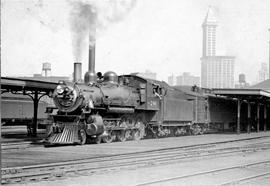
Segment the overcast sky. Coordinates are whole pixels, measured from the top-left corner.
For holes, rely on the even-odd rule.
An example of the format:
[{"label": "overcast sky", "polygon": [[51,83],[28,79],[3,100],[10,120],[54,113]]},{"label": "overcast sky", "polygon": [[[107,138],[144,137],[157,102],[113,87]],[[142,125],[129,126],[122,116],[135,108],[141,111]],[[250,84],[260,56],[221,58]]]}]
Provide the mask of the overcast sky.
[{"label": "overcast sky", "polygon": [[[142,72],[149,70],[158,74],[158,79],[167,81],[167,77],[172,74],[177,75],[187,72],[200,76],[200,58],[202,54],[202,23],[206,15],[209,6],[211,5],[218,20],[217,37],[217,55],[232,55],[236,56],[235,65],[235,81],[240,73],[245,73],[249,82],[255,82],[261,62],[268,63],[269,51],[270,5],[270,0],[141,0],[137,0],[128,11],[123,13],[117,21],[107,22],[97,30],[96,47],[96,71],[115,71],[118,75],[134,72]],[[52,66],[52,75],[68,76],[72,73],[74,58],[72,50],[72,36],[70,26],[70,14],[72,8],[70,1],[60,0],[45,0],[41,1],[21,0],[1,0],[1,54],[2,76],[31,76],[35,73],[41,73],[42,62],[50,62]],[[82,54],[83,74],[87,69],[87,52],[85,47]],[[106,14],[107,9],[101,10],[100,15]],[[82,1],[88,3],[93,1]],[[109,0],[104,0],[105,4]]]}]

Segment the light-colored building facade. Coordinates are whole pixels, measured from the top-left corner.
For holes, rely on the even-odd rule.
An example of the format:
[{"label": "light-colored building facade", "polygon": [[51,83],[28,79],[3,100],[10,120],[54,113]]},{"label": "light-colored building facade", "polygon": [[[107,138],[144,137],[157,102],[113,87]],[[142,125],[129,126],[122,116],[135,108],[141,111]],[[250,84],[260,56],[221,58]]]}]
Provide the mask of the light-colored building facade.
[{"label": "light-colored building facade", "polygon": [[234,88],[234,66],[235,56],[216,56],[216,35],[217,21],[214,15],[213,11],[210,6],[202,26],[203,30],[203,42],[201,62],[201,86],[205,88]]},{"label": "light-colored building facade", "polygon": [[176,85],[182,85],[195,86],[193,85],[199,86],[200,84],[200,77],[191,75],[189,72],[185,72],[181,75],[176,77]]},{"label": "light-colored building facade", "polygon": [[201,77],[202,83],[202,87],[209,88],[234,88],[234,62],[235,58],[232,56],[213,56],[209,57],[203,57],[201,58],[202,66],[201,68],[202,72]]},{"label": "light-colored building facade", "polygon": [[261,67],[259,71],[258,72],[258,81],[261,82],[267,80],[269,76],[268,72],[268,68],[267,63],[261,63]]},{"label": "light-colored building facade", "polygon": [[172,75],[168,77],[168,83],[171,87],[172,86],[176,85],[176,75],[175,77],[172,73]]}]

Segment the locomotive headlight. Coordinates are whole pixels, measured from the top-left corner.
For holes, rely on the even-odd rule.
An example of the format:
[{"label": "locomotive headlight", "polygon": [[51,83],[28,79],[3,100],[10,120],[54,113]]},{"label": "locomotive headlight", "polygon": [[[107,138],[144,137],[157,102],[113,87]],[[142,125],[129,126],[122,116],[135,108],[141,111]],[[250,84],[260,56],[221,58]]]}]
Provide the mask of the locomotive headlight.
[{"label": "locomotive headlight", "polygon": [[63,94],[64,90],[62,86],[60,85],[58,85],[56,90],[57,94]]},{"label": "locomotive headlight", "polygon": [[80,90],[77,85],[75,85],[72,83],[62,83],[58,85],[54,91],[53,100],[55,105],[60,111],[65,112],[71,112],[77,109],[82,105],[83,101],[83,97],[80,97],[79,94]]}]

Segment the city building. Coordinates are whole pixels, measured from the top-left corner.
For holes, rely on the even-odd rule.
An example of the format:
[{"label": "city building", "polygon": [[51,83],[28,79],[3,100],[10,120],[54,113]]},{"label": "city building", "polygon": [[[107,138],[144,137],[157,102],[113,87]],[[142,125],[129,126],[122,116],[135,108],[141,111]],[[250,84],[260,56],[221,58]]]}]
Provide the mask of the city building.
[{"label": "city building", "polygon": [[131,73],[131,74],[139,76],[144,78],[156,80],[157,74],[152,72],[148,70],[144,71],[146,72],[141,72]]},{"label": "city building", "polygon": [[205,88],[234,88],[234,68],[235,56],[220,56],[216,55],[216,35],[217,21],[214,14],[213,10],[209,7],[207,14],[202,25],[203,31],[203,42],[201,62],[201,86]]},{"label": "city building", "polygon": [[236,82],[235,88],[246,88],[250,86],[249,83],[246,82],[245,74],[239,74],[239,79],[237,84]]},{"label": "city building", "polygon": [[168,83],[171,87],[172,86],[176,85],[176,75],[175,77],[172,73],[172,75],[168,77]]},{"label": "city building", "polygon": [[261,63],[261,67],[259,71],[258,72],[258,82],[261,82],[267,80],[269,76],[268,72],[268,68],[267,63]]},{"label": "city building", "polygon": [[185,72],[181,75],[176,77],[176,85],[182,85],[195,86],[193,85],[199,86],[200,84],[200,77],[191,75],[189,72]]}]

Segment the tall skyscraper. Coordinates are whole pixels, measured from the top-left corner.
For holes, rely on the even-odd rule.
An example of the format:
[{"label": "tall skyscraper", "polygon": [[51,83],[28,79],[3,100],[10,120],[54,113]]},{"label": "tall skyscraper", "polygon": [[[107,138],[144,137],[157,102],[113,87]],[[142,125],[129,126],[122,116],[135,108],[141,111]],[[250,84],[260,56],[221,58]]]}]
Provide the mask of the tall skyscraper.
[{"label": "tall skyscraper", "polygon": [[211,8],[209,8],[209,9],[206,16],[204,21],[202,25],[203,29],[203,48],[202,46],[203,52],[203,56],[215,56],[216,54],[216,33],[217,21]]},{"label": "tall skyscraper", "polygon": [[268,68],[267,63],[261,63],[261,67],[259,71],[258,72],[258,81],[261,82],[267,80],[269,76],[268,72]]},{"label": "tall skyscraper", "polygon": [[216,56],[216,35],[217,21],[213,11],[211,7],[209,7],[207,14],[202,25],[203,31],[203,42],[201,62],[201,86],[205,88],[234,88],[234,66],[235,56]]}]

